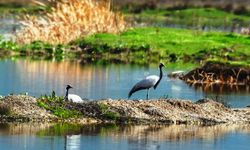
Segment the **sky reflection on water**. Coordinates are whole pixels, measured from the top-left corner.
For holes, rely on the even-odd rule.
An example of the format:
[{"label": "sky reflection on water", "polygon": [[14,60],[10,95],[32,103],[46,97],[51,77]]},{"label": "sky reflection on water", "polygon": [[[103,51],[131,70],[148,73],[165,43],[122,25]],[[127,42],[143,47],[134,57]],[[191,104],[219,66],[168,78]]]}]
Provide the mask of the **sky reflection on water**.
[{"label": "sky reflection on water", "polygon": [[[33,96],[39,96],[43,94],[49,94],[54,90],[57,95],[65,95],[65,87],[68,83],[74,87],[70,92],[77,94],[84,98],[95,100],[97,99],[110,98],[116,99],[123,98],[127,98],[129,90],[134,84],[148,75],[153,74],[159,75],[158,66],[156,65],[148,66],[126,65],[119,65],[115,64],[105,65],[96,65],[92,64],[86,65],[81,65],[80,63],[71,61],[58,62],[48,61],[34,61],[26,59],[26,60],[19,59],[14,61],[6,59],[6,60],[0,61],[0,70],[3,70],[0,75],[0,95],[6,95],[12,93],[18,94],[27,92]],[[188,99],[195,101],[205,97],[214,98],[218,96],[224,101],[228,102],[232,107],[244,107],[250,104],[250,92],[248,91],[239,92],[225,91],[218,92],[218,90],[210,91],[212,90],[204,91],[204,88],[198,88],[194,86],[190,86],[179,80],[170,79],[165,75],[172,71],[179,70],[174,67],[169,68],[167,63],[164,69],[164,75],[163,79],[156,90],[151,89],[149,96],[151,98],[159,98],[164,97]],[[145,99],[146,95],[146,91],[139,91],[132,96],[132,99]]]},{"label": "sky reflection on water", "polygon": [[154,125],[127,126],[105,125],[86,125],[82,126],[78,125],[61,124],[53,125],[49,124],[45,125],[41,124],[0,124],[0,146],[1,150],[13,150],[17,149],[22,150],[29,150],[34,149],[38,150],[42,149],[53,150],[63,150],[61,149],[72,150],[92,149],[105,150],[107,149],[112,150],[139,150],[152,150],[175,149],[200,150],[198,149],[211,150],[211,149],[220,150],[248,149],[250,145],[248,141],[250,137],[250,125],[227,125],[225,124],[213,126],[203,126],[181,125],[160,126]]}]

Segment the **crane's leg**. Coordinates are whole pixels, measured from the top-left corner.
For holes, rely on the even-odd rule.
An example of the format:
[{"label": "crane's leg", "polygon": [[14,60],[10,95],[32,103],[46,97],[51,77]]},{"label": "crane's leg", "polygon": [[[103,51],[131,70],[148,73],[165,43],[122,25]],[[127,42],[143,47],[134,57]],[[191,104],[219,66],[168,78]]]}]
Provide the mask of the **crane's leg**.
[{"label": "crane's leg", "polygon": [[149,89],[147,89],[147,101],[149,97]]}]

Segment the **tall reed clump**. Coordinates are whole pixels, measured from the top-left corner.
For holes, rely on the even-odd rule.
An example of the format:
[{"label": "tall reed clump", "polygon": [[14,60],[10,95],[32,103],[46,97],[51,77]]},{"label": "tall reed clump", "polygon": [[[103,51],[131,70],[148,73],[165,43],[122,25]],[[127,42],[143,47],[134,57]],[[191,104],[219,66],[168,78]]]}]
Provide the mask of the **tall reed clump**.
[{"label": "tall reed clump", "polygon": [[[118,13],[112,12],[110,8],[111,4],[111,0],[62,0],[56,2],[52,8],[52,12],[49,12],[42,16],[32,16],[26,15],[21,23],[23,27],[16,33],[16,41],[21,44],[27,44],[33,41],[41,41],[46,42],[52,44],[65,44],[80,37],[84,37],[91,34],[96,33],[102,32],[113,33],[117,33],[126,29],[126,23],[123,16]],[[45,4],[38,2],[41,5],[45,5]]]}]

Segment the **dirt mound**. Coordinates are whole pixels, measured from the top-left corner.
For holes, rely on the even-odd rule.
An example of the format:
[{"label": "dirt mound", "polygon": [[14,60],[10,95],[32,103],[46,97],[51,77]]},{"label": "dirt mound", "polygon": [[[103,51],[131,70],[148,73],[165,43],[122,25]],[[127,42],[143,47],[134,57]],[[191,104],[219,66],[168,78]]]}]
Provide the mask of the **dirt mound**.
[{"label": "dirt mound", "polygon": [[239,84],[250,85],[250,68],[246,67],[239,66],[235,65],[230,65],[225,63],[211,62],[207,62],[205,65],[199,68],[197,68],[191,71],[185,75],[180,78],[181,79],[189,83],[212,83],[231,84]]},{"label": "dirt mound", "polygon": [[100,101],[97,103],[108,106],[108,111],[119,114],[123,118],[137,118],[139,123],[141,121],[139,120],[152,122],[156,123],[157,122],[173,123],[178,124],[183,123],[212,124],[230,122],[242,122],[244,119],[241,117],[231,109],[225,107],[220,103],[207,99],[203,100],[199,100],[196,104],[190,101],[184,100],[179,100],[152,100],[146,101],[124,100],[106,100]]},{"label": "dirt mound", "polygon": [[[87,101],[83,103],[75,103],[62,101],[61,108],[81,112],[81,115],[76,118],[69,118],[70,122],[82,123],[83,122],[87,123],[89,119],[91,119],[101,123],[106,122],[126,123],[147,124],[155,123],[166,124],[203,124],[207,125],[221,123],[250,123],[250,108],[238,109],[231,109],[226,107],[222,104],[209,99],[203,99],[194,103],[188,100],[172,99],[164,99],[142,100],[117,100],[107,99],[109,100],[91,101]],[[46,121],[51,119],[57,121],[59,120],[66,121],[62,118],[54,116],[51,111],[46,111],[45,109],[38,107],[36,99],[28,96],[6,96],[0,102],[0,106],[8,107],[11,109],[11,113],[7,116],[17,116],[28,118],[27,121],[43,119]],[[0,114],[0,118],[3,118],[4,114]],[[9,120],[9,122],[14,121],[16,120]]]},{"label": "dirt mound", "polygon": [[[11,116],[14,118],[13,119],[17,118],[21,118],[30,120],[37,119],[41,119],[41,120],[54,118],[54,116],[44,109],[41,108],[37,106],[36,99],[32,97],[28,96],[20,95],[14,95],[12,96],[8,96],[4,97],[2,101],[0,101],[0,105],[2,106],[6,106],[10,109],[10,113],[9,116]],[[17,116],[15,117],[13,117],[13,116]]]}]

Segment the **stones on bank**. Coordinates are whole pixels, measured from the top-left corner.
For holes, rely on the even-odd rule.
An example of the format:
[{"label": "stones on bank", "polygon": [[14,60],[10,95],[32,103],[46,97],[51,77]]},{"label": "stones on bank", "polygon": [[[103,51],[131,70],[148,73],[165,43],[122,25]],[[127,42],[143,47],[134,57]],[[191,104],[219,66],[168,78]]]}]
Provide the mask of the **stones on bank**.
[{"label": "stones on bank", "polygon": [[89,101],[79,104],[68,102],[62,102],[61,106],[71,111],[76,111],[80,112],[80,116],[69,118],[61,118],[60,116],[56,116],[51,110],[39,107],[37,104],[37,99],[29,96],[18,95],[6,96],[0,100],[0,122],[31,122],[29,121],[37,122],[71,122],[84,124],[89,123],[117,123],[126,124],[130,123],[135,124],[202,124],[206,125],[222,123],[250,123],[250,109],[248,108],[234,109],[226,108],[223,104],[207,99],[200,100],[195,103],[188,100],[172,99],[135,100],[111,100]]}]

